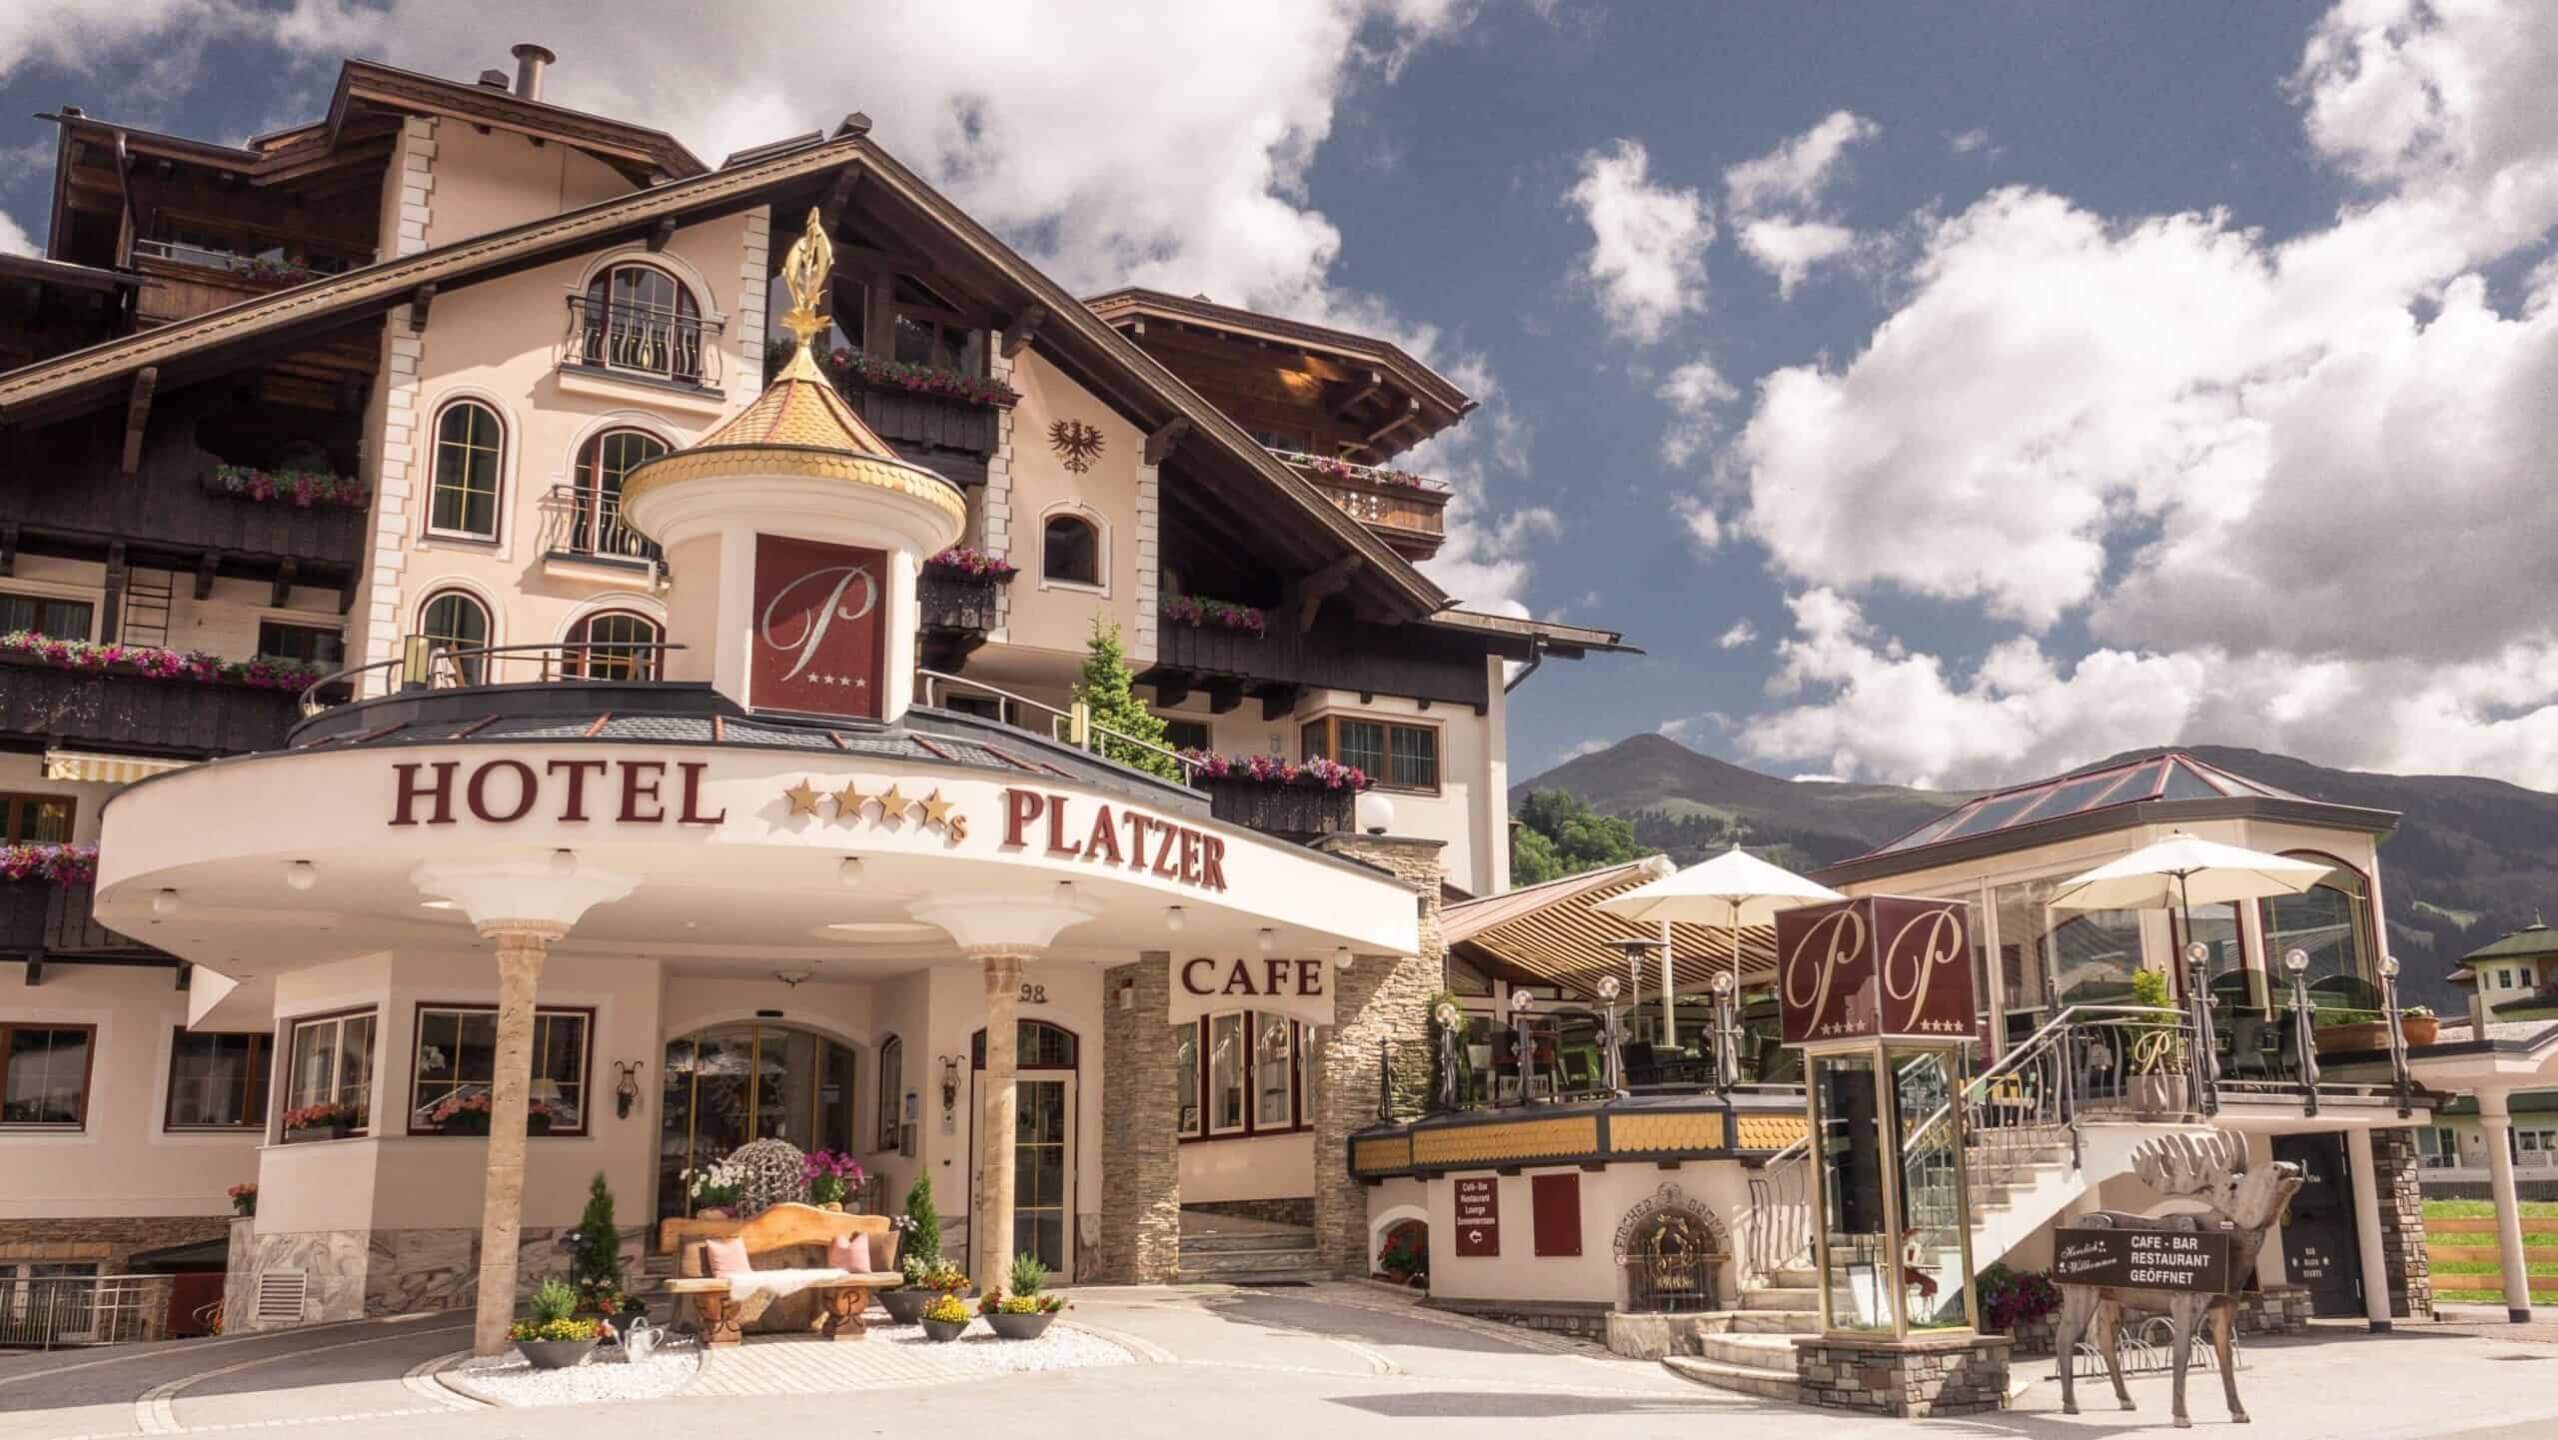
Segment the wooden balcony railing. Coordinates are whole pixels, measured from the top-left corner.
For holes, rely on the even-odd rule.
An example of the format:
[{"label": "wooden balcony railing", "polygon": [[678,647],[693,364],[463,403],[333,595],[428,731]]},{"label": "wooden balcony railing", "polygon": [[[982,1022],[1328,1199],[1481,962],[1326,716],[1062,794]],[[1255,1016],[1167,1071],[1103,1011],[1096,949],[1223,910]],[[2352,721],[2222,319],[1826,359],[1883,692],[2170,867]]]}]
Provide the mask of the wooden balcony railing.
[{"label": "wooden balcony railing", "polygon": [[300,506],[284,501],[253,501],[218,492],[207,472],[190,480],[162,471],[128,480],[83,470],[34,475],[0,486],[0,507],[13,525],[27,532],[48,532],[193,554],[218,553],[225,561],[292,562],[301,570],[351,574],[362,566],[368,516],[364,508],[327,504]]},{"label": "wooden balcony railing", "polygon": [[1346,834],[1354,832],[1356,791],[1292,785],[1280,786],[1243,779],[1201,777],[1192,783],[1209,796],[1212,817],[1275,836],[1303,840],[1329,834]]},{"label": "wooden balcony railing", "polygon": [[102,926],[94,916],[94,883],[58,884],[46,879],[33,878],[0,883],[0,954],[149,953],[153,948]]},{"label": "wooden balcony railing", "polygon": [[297,714],[295,692],[230,683],[154,678],[128,670],[74,671],[11,655],[0,655],[0,735],[48,744],[65,743],[168,755],[211,756],[280,749]]},{"label": "wooden balcony railing", "polygon": [[1389,468],[1367,466],[1292,451],[1278,450],[1271,452],[1319,488],[1335,505],[1408,553],[1433,554],[1446,535],[1444,513],[1452,492],[1438,482]]},{"label": "wooden balcony railing", "polygon": [[881,437],[891,442],[983,455],[992,454],[997,444],[999,410],[982,403],[863,384],[855,378],[838,381],[839,392]]}]

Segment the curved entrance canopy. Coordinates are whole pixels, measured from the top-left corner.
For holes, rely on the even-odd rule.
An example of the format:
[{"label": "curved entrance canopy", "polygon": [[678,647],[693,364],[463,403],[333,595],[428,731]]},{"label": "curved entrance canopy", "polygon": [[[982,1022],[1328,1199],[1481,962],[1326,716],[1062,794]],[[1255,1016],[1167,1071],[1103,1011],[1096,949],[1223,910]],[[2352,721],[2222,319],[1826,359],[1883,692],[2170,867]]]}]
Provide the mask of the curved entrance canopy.
[{"label": "curved entrance canopy", "polygon": [[635,743],[611,738],[599,719],[593,739],[556,725],[544,739],[341,745],[218,761],[150,779],[118,795],[107,809],[97,907],[101,920],[239,983],[387,950],[479,946],[468,917],[431,888],[451,866],[509,862],[569,886],[603,874],[632,882],[627,894],[589,908],[559,947],[672,962],[694,971],[792,969],[845,979],[894,974],[971,954],[970,916],[1061,905],[1079,914],[1044,952],[1049,959],[1123,963],[1148,950],[1238,958],[1414,953],[1419,941],[1413,892],[1382,872],[1208,819],[1180,787],[1100,783],[1045,765],[981,766],[853,749]]}]

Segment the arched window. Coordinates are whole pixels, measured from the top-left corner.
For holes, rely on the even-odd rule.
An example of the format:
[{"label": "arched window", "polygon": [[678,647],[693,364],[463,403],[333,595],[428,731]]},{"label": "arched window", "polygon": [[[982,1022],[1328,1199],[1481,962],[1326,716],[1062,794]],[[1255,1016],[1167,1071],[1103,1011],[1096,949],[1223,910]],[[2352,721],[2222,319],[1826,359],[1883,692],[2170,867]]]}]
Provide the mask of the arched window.
[{"label": "arched window", "polygon": [[[1079,1060],[1079,1039],[1073,1031],[1048,1021],[1025,1018],[1018,1020],[1016,1032],[1016,1070],[1077,1069]],[[985,1065],[986,1032],[979,1028],[972,1037],[972,1068],[982,1070]]]},{"label": "arched window", "polygon": [[486,540],[496,539],[504,431],[494,411],[479,402],[458,401],[445,407],[437,419],[429,527],[434,533]]},{"label": "arched window", "polygon": [[903,1092],[902,1061],[902,1039],[892,1036],[882,1042],[879,1052],[879,1080],[877,1106],[876,1148],[882,1152],[900,1149]]},{"label": "arched window", "polygon": [[1100,533],[1095,523],[1080,516],[1068,514],[1049,517],[1044,526],[1043,578],[1048,581],[1097,586],[1102,584]]},{"label": "arched window", "polygon": [[2321,1008],[2369,1009],[2378,1005],[2368,885],[2362,873],[2326,854],[2294,851],[2292,857],[2336,865],[2317,885],[2299,894],[2258,901],[2269,980],[2279,996],[2290,981],[2283,957],[2295,948],[2305,952],[2309,962],[2305,974],[2313,1002]]},{"label": "arched window", "polygon": [[655,680],[658,674],[658,650],[661,637],[660,627],[647,617],[627,611],[605,611],[583,617],[572,626],[561,668],[565,677],[598,680]]},{"label": "arched window", "polygon": [[[427,642],[431,656],[442,657],[451,652],[474,652],[488,646],[491,626],[488,612],[478,599],[461,590],[445,590],[432,595],[421,608],[418,634]],[[435,671],[442,674],[446,668],[464,684],[479,684],[485,671],[483,656],[467,653],[456,658],[431,660]]]},{"label": "arched window", "polygon": [[698,385],[702,380],[702,338],[698,306],[690,291],[667,272],[647,264],[619,265],[597,276],[589,285],[582,308],[583,359],[586,364],[636,371]]},{"label": "arched window", "polygon": [[571,553],[609,559],[647,560],[657,558],[657,545],[626,527],[620,517],[620,500],[624,480],[632,469],[666,454],[669,447],[656,436],[637,430],[610,430],[592,437],[582,446],[576,458],[570,538]]}]

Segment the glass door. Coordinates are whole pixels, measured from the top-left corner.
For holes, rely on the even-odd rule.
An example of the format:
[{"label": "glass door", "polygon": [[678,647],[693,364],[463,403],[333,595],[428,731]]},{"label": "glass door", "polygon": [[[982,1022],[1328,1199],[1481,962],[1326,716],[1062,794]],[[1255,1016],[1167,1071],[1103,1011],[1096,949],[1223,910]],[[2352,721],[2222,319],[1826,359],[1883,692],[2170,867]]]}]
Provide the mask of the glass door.
[{"label": "glass door", "polygon": [[1071,1163],[1069,1118],[1072,1114],[1072,1077],[1017,1079],[1014,1209],[1014,1247],[1016,1254],[1035,1254],[1061,1278],[1069,1273],[1066,1233],[1072,1211],[1069,1178]]}]

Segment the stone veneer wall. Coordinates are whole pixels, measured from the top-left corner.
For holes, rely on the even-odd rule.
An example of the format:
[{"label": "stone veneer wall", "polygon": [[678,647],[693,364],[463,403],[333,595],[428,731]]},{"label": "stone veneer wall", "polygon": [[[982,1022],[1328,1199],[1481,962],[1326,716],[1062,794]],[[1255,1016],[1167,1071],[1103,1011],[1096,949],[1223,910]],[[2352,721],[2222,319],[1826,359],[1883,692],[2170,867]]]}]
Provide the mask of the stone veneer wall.
[{"label": "stone veneer wall", "polygon": [[228,1216],[172,1216],[168,1217],[94,1217],[9,1220],[0,1226],[0,1261],[30,1261],[60,1263],[96,1262],[100,1276],[127,1274],[133,1253],[222,1238],[228,1234]]},{"label": "stone veneer wall", "polygon": [[2412,1128],[2376,1130],[2373,1134],[2373,1158],[2391,1315],[2400,1318],[2434,1318],[2434,1306],[2423,1209],[2420,1158]]},{"label": "stone veneer wall", "polygon": [[[345,1230],[234,1235],[231,1281],[226,1288],[226,1330],[232,1332],[464,1308],[473,1302],[482,1233],[475,1227],[363,1232]],[[519,1232],[517,1290],[520,1301],[544,1278],[567,1273],[569,1256],[559,1243],[564,1227],[525,1227]],[[300,1270],[307,1278],[304,1305],[299,1319],[260,1321],[253,1315],[260,1275]],[[626,1282],[637,1284],[646,1250],[646,1226],[620,1229]]]},{"label": "stone veneer wall", "polygon": [[1419,914],[1419,954],[1399,957],[1360,956],[1349,970],[1336,972],[1336,1023],[1318,1032],[1316,1116],[1313,1141],[1315,1245],[1324,1262],[1339,1275],[1362,1276],[1369,1274],[1369,1211],[1366,1187],[1348,1171],[1348,1138],[1353,1131],[1376,1123],[1388,1054],[1401,1042],[1427,1039],[1427,1002],[1445,986],[1446,947],[1438,926],[1444,867],[1441,841],[1392,836],[1334,835],[1317,842],[1320,849],[1391,872],[1414,890]]},{"label": "stone veneer wall", "polygon": [[1133,1283],[1168,1283],[1178,1276],[1180,1232],[1176,1035],[1169,1014],[1169,952],[1147,952],[1135,963],[1112,968],[1104,974],[1102,1192],[1099,1253],[1087,1255],[1078,1278]]},{"label": "stone veneer wall", "polygon": [[1800,1395],[1811,1405],[1899,1417],[1944,1416],[1993,1412],[2005,1406],[2010,1341],[2003,1337],[1964,1337],[1877,1344],[1824,1336],[1799,1338],[1795,1343]]},{"label": "stone veneer wall", "polygon": [[1314,1225],[1312,1196],[1304,1196],[1189,1203],[1180,1208],[1208,1215],[1230,1216],[1304,1228]]}]

